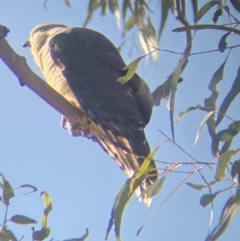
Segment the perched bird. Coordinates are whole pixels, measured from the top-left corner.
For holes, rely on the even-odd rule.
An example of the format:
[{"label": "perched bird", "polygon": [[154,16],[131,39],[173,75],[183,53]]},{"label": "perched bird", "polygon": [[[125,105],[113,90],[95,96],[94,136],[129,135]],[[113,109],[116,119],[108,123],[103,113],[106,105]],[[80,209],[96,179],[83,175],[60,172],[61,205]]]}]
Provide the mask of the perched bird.
[{"label": "perched bird", "polygon": [[[153,104],[152,95],[147,84],[136,74],[125,84],[119,83],[117,79],[126,74],[125,64],[121,56],[116,48],[105,36],[98,32],[89,29],[76,27],[69,28],[61,24],[43,24],[35,27],[30,33],[30,37],[22,47],[30,47],[35,61],[40,68],[46,78],[48,84],[75,106],[79,108],[88,116],[90,123],[89,134],[86,136],[99,144],[105,152],[109,154],[126,174],[130,177],[138,170],[144,159],[150,152],[150,148],[145,136],[144,128],[148,123],[151,117]],[[151,176],[146,179],[136,191],[137,196],[143,199],[146,204],[150,205],[152,199],[143,194],[143,190],[157,179],[157,173],[156,169],[150,172]],[[71,123],[63,116],[63,124],[69,130],[72,135],[80,136],[82,131],[75,130]],[[156,167],[153,160],[150,167]]]}]

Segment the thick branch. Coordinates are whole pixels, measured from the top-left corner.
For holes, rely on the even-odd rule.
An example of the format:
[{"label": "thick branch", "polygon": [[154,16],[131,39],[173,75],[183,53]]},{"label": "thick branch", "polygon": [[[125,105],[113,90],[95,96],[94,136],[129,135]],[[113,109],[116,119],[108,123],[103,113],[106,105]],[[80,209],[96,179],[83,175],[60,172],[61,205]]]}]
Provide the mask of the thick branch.
[{"label": "thick branch", "polygon": [[6,27],[0,25],[0,57],[2,60],[15,75],[18,78],[21,85],[25,85],[38,95],[41,98],[69,120],[73,126],[75,126],[78,130],[82,132],[82,136],[88,134],[89,125],[89,121],[86,115],[77,108],[71,104],[57,92],[31,70],[29,66],[28,66],[24,57],[20,56],[13,50],[4,37],[7,33],[6,31]]}]

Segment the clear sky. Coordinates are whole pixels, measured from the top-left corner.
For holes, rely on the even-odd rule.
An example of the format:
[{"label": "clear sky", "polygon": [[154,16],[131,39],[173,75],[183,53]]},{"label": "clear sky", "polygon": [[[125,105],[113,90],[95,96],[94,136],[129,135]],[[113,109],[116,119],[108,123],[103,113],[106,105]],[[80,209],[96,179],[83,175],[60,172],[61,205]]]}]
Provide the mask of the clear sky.
[{"label": "clear sky", "polygon": [[[31,217],[39,222],[35,229],[40,229],[43,204],[39,197],[40,191],[47,191],[52,198],[53,204],[53,210],[49,215],[50,237],[56,240],[61,240],[81,236],[87,227],[90,231],[90,236],[87,240],[104,240],[112,206],[118,192],[127,178],[114,162],[98,145],[89,140],[82,138],[74,138],[65,130],[60,127],[60,115],[26,87],[20,87],[17,79],[1,61],[0,65],[1,81],[1,90],[0,101],[1,105],[0,170],[15,188],[23,184],[30,184],[36,186],[39,191],[30,195],[22,195],[25,190],[17,190],[15,198],[11,200],[9,211],[9,218],[15,214],[22,214]],[[151,207],[147,208],[133,197],[124,214],[122,229],[122,240],[133,240],[145,241],[170,240],[201,241],[205,239],[208,229],[210,214],[210,207],[204,208],[199,204],[200,196],[208,191],[201,192],[191,189],[185,183],[151,220],[138,238],[136,232],[149,216],[168,196],[187,174],[172,173],[168,176],[164,187],[160,194],[155,198]],[[63,0],[49,0],[45,11],[43,7],[43,0],[25,0],[19,1],[9,0],[1,2],[0,17],[0,23],[8,27],[10,31],[7,39],[16,52],[25,57],[30,67],[39,75],[43,77],[33,60],[29,50],[21,48],[23,42],[28,38],[30,30],[37,25],[43,23],[61,23],[71,26],[82,26],[87,13],[87,0],[72,0],[72,8],[66,7]],[[190,58],[188,69],[183,74],[184,82],[179,85],[176,103],[176,113],[204,101],[211,94],[207,87],[212,75],[224,60],[227,53],[216,52],[208,55],[198,55]],[[176,141],[185,149],[200,161],[217,161],[211,156],[210,139],[205,127],[196,146],[192,148],[196,132],[205,113],[197,111],[184,117],[180,123],[176,123]],[[140,64],[138,73],[148,82],[152,90],[162,83],[171,72],[179,59],[178,55],[162,52],[158,64],[143,60]],[[150,144],[153,149],[165,139],[158,131],[158,128],[170,136],[169,114],[163,101],[160,107],[155,108],[150,124],[146,127],[146,133]],[[97,12],[88,27],[99,31],[105,35],[117,46],[121,43],[121,35],[114,18],[110,13],[104,18]],[[170,30],[177,27],[179,23],[172,17],[166,29],[159,47],[182,52],[184,45],[184,34],[174,33]],[[197,33],[193,47],[194,52],[203,50],[216,49],[220,38],[225,32],[217,32],[208,31]],[[240,52],[238,48],[230,57],[230,61],[226,67],[227,77],[219,85],[220,94],[218,105],[229,90],[235,77],[239,62]],[[157,153],[156,159],[161,161],[182,162],[192,161],[171,143],[167,141]],[[231,193],[229,191],[219,195],[214,205],[214,218],[213,227],[217,224],[222,208]],[[25,234],[25,240],[30,240],[32,225],[24,226],[9,223],[8,227],[12,230],[19,239]],[[239,228],[240,217],[239,212],[230,228],[221,240],[236,240],[240,233]],[[124,48],[122,54],[127,64],[143,53],[135,50],[129,55],[131,46],[129,42]],[[235,120],[239,119],[239,96],[228,113]],[[205,167],[203,172],[209,182],[213,180],[214,170]],[[150,6],[154,11],[154,24],[159,22],[159,11],[155,3]],[[228,39],[229,45],[239,44],[239,36],[231,35]],[[197,174],[187,181],[203,184],[203,180]],[[0,221],[4,216],[4,207],[0,204]],[[210,17],[202,19],[201,23],[209,22],[214,11],[211,11]],[[213,189],[217,191],[226,185],[218,184]],[[223,16],[222,23],[228,22],[228,16]],[[114,232],[112,231],[108,240],[114,240]],[[225,126],[231,123],[225,120]],[[164,168],[163,164],[159,164],[159,168]],[[184,169],[192,170],[192,166]],[[236,142],[233,148],[237,147]]]}]

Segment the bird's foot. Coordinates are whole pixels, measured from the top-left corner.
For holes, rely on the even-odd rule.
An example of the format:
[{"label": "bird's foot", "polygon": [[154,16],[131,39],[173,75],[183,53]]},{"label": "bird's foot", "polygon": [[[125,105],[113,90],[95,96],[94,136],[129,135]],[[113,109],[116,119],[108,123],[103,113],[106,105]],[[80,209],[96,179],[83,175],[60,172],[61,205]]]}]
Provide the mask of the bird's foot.
[{"label": "bird's foot", "polygon": [[80,130],[79,126],[80,127],[78,123],[73,124],[70,122],[68,120],[65,116],[62,116],[62,121],[61,119],[60,126],[61,124],[62,128],[67,129],[70,134],[75,137],[81,136],[85,136],[87,134],[85,133],[81,130]]}]

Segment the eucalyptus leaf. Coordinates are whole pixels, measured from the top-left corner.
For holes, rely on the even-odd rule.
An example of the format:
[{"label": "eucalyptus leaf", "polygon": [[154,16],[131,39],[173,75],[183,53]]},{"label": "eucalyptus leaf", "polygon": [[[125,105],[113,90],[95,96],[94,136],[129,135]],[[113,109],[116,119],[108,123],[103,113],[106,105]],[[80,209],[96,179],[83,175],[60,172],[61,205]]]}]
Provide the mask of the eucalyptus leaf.
[{"label": "eucalyptus leaf", "polygon": [[197,22],[208,12],[211,8],[217,4],[219,4],[219,1],[210,1],[208,2],[202,6],[203,7],[199,10],[194,18],[194,21]]},{"label": "eucalyptus leaf", "polygon": [[32,224],[37,223],[36,221],[32,219],[22,215],[15,215],[11,217],[10,220],[11,221],[15,223],[22,224]]}]

